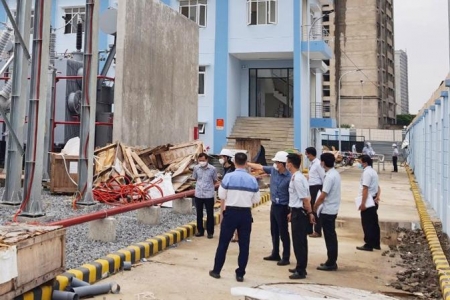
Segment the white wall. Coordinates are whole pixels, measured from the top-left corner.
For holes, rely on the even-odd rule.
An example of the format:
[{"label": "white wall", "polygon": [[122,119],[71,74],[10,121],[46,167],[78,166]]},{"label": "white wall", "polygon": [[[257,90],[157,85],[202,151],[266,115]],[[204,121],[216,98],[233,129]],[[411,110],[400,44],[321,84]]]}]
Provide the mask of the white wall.
[{"label": "white wall", "polygon": [[276,52],[293,52],[293,0],[284,0],[278,1],[278,23],[265,25],[247,25],[247,0],[231,0],[229,6],[229,53]]}]

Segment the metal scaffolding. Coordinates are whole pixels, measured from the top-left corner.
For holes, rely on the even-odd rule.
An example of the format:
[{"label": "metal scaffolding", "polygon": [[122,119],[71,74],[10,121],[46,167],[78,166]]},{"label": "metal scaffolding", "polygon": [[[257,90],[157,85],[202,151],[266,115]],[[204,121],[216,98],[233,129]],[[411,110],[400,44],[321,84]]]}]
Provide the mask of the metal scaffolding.
[{"label": "metal scaffolding", "polygon": [[44,144],[46,111],[47,107],[46,104],[48,84],[49,50],[50,32],[50,22],[51,2],[44,0],[35,0],[34,11],[34,19],[33,46],[32,51],[33,55],[32,62],[30,82],[30,96],[28,109],[27,138],[27,144],[25,159],[24,196],[21,207],[22,212],[21,216],[34,217],[45,215],[42,206],[41,194],[42,188],[43,163],[44,157]]},{"label": "metal scaffolding", "polygon": [[[37,217],[45,214],[42,206],[41,195],[43,174],[47,174],[47,167],[43,166],[48,149],[52,148],[50,135],[54,128],[48,128],[47,115],[55,108],[46,104],[50,94],[54,96],[55,69],[49,70],[49,61],[55,57],[50,57],[49,49],[51,36],[50,19],[52,1],[44,0],[34,0],[34,25],[30,83],[30,95],[27,118],[27,140],[23,194],[21,184],[26,102],[26,93],[28,86],[28,67],[30,60],[29,43],[32,0],[17,0],[16,17],[12,15],[6,0],[0,0],[5,9],[13,29],[15,38],[14,53],[0,72],[4,73],[9,64],[14,63],[12,76],[10,80],[0,93],[0,110],[9,130],[7,156],[5,167],[7,169],[4,195],[3,193],[1,204],[21,205],[19,211],[24,217]],[[97,89],[98,39],[98,29],[99,0],[86,0],[85,38],[81,112],[80,129],[80,148],[78,166],[79,179],[78,184],[78,204],[95,204],[92,193],[93,169]],[[11,28],[7,27],[5,32],[0,38],[0,50],[11,33]],[[9,95],[11,95],[10,114],[9,121],[2,106],[9,106]]]},{"label": "metal scaffolding", "polygon": [[92,192],[93,172],[93,160],[94,152],[96,107],[97,87],[98,45],[97,41],[98,35],[98,26],[99,4],[99,0],[86,0],[86,8],[84,50],[84,60],[81,109],[80,120],[80,146],[78,166],[78,194],[79,200],[76,204],[85,205],[91,205],[96,204],[93,198]]},{"label": "metal scaffolding", "polygon": [[[31,0],[17,0],[16,15],[16,21],[14,18],[5,0],[1,0],[12,26],[14,29],[15,42],[14,47],[14,64],[12,78],[12,93],[11,91],[10,120],[11,128],[8,137],[7,159],[5,165],[7,170],[5,184],[5,188],[1,203],[3,204],[20,205],[22,200],[21,193],[22,160],[23,152],[22,146],[24,138],[24,124],[26,105],[27,77],[28,71],[28,64],[30,57],[28,49],[29,43],[31,16]],[[13,137],[15,135],[20,144],[15,141]]]}]

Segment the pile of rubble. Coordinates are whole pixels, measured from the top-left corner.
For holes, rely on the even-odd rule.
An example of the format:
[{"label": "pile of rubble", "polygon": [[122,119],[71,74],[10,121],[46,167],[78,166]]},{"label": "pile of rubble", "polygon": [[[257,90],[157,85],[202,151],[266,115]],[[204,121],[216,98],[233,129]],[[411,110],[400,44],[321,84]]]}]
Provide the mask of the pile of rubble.
[{"label": "pile of rubble", "polygon": [[418,299],[442,299],[438,279],[438,275],[433,262],[431,254],[429,250],[427,241],[422,230],[418,229],[414,230],[410,230],[402,228],[398,228],[398,240],[400,244],[396,246],[390,246],[390,250],[382,252],[382,255],[391,257],[400,256],[403,261],[395,265],[403,269],[397,272],[397,280],[389,284],[395,288],[412,294]]},{"label": "pile of rubble", "polygon": [[147,200],[151,198],[157,198],[184,191],[194,187],[194,183],[191,179],[193,167],[198,155],[204,151],[204,147],[201,141],[174,145],[169,144],[145,149],[125,146],[120,142],[95,150],[95,167],[93,187],[94,197],[101,202],[114,202],[112,201],[128,202],[138,200]]}]

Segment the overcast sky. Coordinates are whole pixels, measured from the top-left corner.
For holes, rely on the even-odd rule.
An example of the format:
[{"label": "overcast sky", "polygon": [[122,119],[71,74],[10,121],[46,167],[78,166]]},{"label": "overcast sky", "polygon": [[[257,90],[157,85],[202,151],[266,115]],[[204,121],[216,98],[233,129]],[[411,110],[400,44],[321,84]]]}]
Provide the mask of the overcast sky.
[{"label": "overcast sky", "polygon": [[409,109],[411,114],[416,114],[429,99],[440,83],[445,78],[449,71],[449,51],[448,0],[394,0],[395,50],[402,49],[406,51],[408,56],[409,92]]}]

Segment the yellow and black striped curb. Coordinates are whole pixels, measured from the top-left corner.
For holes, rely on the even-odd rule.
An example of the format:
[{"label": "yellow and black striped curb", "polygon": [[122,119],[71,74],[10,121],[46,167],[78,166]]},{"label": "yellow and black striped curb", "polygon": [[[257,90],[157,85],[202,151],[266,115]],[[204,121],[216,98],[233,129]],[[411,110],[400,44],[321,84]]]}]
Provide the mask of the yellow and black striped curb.
[{"label": "yellow and black striped curb", "polygon": [[[72,277],[76,278],[92,284],[102,279],[104,276],[116,273],[122,269],[124,262],[130,262],[134,263],[138,262],[143,258],[147,258],[154,255],[170,246],[178,243],[186,238],[194,236],[197,229],[196,222],[194,222],[184,225],[158,236],[148,239],[143,242],[133,244],[114,253],[105,256],[92,262],[84,264],[81,267],[69,270],[62,274],[57,276],[53,288],[56,290],[64,290],[69,284]],[[36,288],[16,298],[15,300],[51,300],[52,287],[47,285]],[[253,208],[270,201],[270,194],[267,192],[263,192],[259,203],[253,204]],[[214,221],[215,225],[220,224],[220,213],[214,214]]]},{"label": "yellow and black striped curb", "polygon": [[442,293],[443,300],[450,300],[450,267],[446,257],[442,249],[437,233],[429,215],[425,204],[423,200],[418,186],[412,173],[411,169],[407,166],[407,172],[418,212],[419,213],[421,225],[426,237],[432,256],[433,261],[438,272],[440,288]]}]

